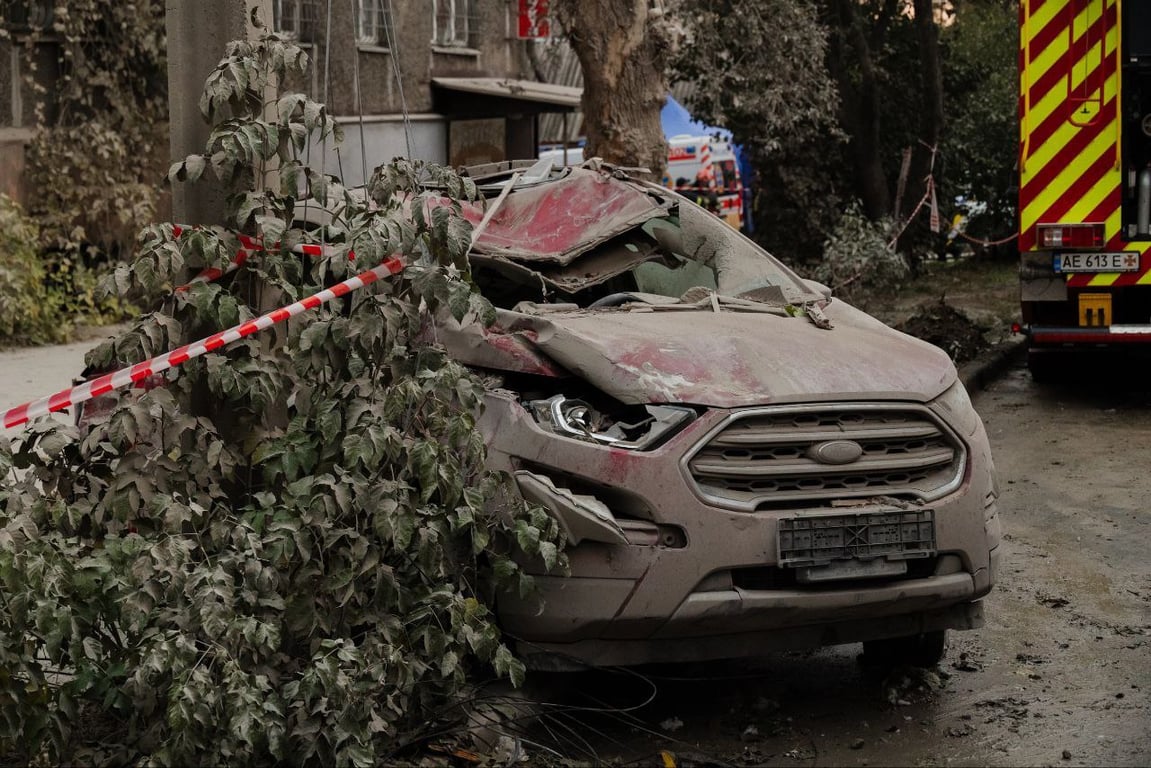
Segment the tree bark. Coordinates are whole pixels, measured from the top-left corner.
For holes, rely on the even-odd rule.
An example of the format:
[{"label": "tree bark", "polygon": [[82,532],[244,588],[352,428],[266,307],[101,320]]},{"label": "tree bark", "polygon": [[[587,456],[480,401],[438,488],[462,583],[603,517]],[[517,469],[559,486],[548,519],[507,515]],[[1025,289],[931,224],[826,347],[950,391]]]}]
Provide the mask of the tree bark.
[{"label": "tree bark", "polygon": [[943,85],[937,26],[935,22],[933,0],[914,0],[914,22],[917,33],[922,81],[922,104],[920,132],[920,143],[914,147],[906,193],[903,199],[903,210],[897,213],[901,220],[912,212],[926,193],[926,178],[932,171],[932,156],[941,138],[944,127]]},{"label": "tree bark", "polygon": [[[868,36],[865,32],[858,8],[858,0],[838,0],[833,4],[838,20],[837,28],[830,37],[831,49],[829,56],[839,88],[841,98],[840,123],[849,135],[849,148],[854,166],[858,193],[867,217],[875,222],[891,214],[891,196],[880,152],[881,115],[877,77]],[[847,63],[853,58],[858,66],[858,81]]]},{"label": "tree bark", "polygon": [[585,157],[601,157],[611,164],[649,168],[656,180],[661,179],[666,172],[667,148],[659,115],[668,92],[667,68],[672,46],[671,30],[661,16],[652,14],[649,0],[553,0],[553,10],[580,62],[584,83],[582,104],[587,142]]}]

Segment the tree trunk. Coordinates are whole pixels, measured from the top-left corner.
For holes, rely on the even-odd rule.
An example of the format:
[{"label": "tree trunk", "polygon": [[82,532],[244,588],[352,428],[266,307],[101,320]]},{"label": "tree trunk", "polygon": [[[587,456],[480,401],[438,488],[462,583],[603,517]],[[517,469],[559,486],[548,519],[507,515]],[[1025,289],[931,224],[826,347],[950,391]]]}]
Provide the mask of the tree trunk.
[{"label": "tree trunk", "polygon": [[907,185],[907,191],[903,199],[903,210],[898,212],[900,220],[909,215],[923,198],[926,191],[926,177],[932,173],[932,156],[939,143],[944,126],[943,87],[937,27],[934,17],[934,0],[914,0],[914,22],[917,34],[922,78],[922,106],[920,132],[920,143],[914,148]]},{"label": "tree trunk", "polygon": [[649,0],[553,0],[553,10],[580,62],[584,81],[582,104],[587,142],[585,157],[597,156],[612,164],[649,168],[657,181],[666,173],[667,147],[660,120],[660,111],[668,93],[666,69],[671,50],[671,32],[664,19],[651,13]]},{"label": "tree trunk", "polygon": [[[880,147],[881,115],[877,77],[868,37],[859,14],[858,0],[838,0],[834,5],[838,20],[837,29],[830,37],[831,48],[829,57],[838,85],[841,98],[840,123],[849,135],[849,148],[853,162],[858,192],[867,218],[877,222],[891,213],[890,190],[883,166]],[[847,62],[853,58],[858,66],[858,81]]]}]

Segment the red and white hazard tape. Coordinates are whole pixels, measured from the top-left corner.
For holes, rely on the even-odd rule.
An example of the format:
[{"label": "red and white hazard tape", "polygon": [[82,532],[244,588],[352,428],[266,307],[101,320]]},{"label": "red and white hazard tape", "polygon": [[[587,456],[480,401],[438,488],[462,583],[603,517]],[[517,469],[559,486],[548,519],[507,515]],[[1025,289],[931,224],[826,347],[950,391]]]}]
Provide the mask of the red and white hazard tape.
[{"label": "red and white hazard tape", "polygon": [[368,285],[384,277],[397,274],[405,267],[401,259],[393,257],[373,268],[292,304],[278,309],[157,357],[97,378],[61,392],[12,408],[4,413],[4,427],[9,428],[21,425],[34,418],[65,409],[115,390],[124,388],[217,349]]},{"label": "red and white hazard tape", "polygon": [[[203,355],[372,283],[383,277],[398,274],[405,266],[399,257],[392,257],[381,264],[304,299],[157,357],[97,378],[58,393],[12,408],[4,413],[4,427],[9,428],[21,425],[34,418],[65,409],[115,390],[128,387],[190,360]],[[264,244],[258,239],[239,234],[241,249],[225,269],[212,268],[202,271],[191,283],[175,290],[186,290],[193,283],[211,281],[240,267],[250,253],[264,250]],[[488,207],[481,222],[472,230],[471,245],[475,244],[523,172],[518,170],[509,180],[493,204]],[[318,257],[336,253],[337,249],[327,246],[311,244],[293,246],[292,252]],[[172,233],[177,237],[188,228],[176,225]],[[348,251],[349,260],[356,258],[354,252]]]},{"label": "red and white hazard tape", "polygon": [[[252,253],[264,251],[265,247],[261,239],[240,234],[238,238],[241,246],[236,255],[225,268],[211,267],[203,270],[188,283],[174,289],[177,293],[187,291],[192,285],[214,281],[242,266]],[[314,244],[299,244],[291,248],[292,252],[315,257],[319,257],[332,254],[337,250],[329,246]],[[176,224],[173,228],[173,236],[178,237],[189,228]],[[355,259],[354,253],[349,252],[348,259]],[[278,243],[272,247],[279,247]]]}]

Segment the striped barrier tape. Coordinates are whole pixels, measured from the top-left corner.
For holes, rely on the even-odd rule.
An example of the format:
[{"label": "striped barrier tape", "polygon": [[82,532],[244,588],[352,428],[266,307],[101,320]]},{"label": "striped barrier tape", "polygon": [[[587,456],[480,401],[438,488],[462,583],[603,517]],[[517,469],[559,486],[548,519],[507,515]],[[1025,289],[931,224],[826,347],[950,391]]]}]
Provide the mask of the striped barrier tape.
[{"label": "striped barrier tape", "polygon": [[154,358],[119,370],[49,396],[14,407],[4,413],[4,427],[9,428],[21,425],[34,418],[58,411],[141,381],[248,336],[370,284],[384,277],[397,274],[405,265],[399,258],[393,257],[375,267],[294,303]]},{"label": "striped barrier tape", "polygon": [[[399,257],[392,257],[379,265],[306,298],[162,355],[99,377],[49,396],[14,407],[4,413],[4,427],[9,428],[21,425],[34,418],[58,411],[141,381],[248,336],[370,284],[383,277],[394,275],[404,269],[404,263]],[[225,270],[211,269],[203,271],[193,282],[207,282],[239,267],[251,252],[265,250],[261,241],[244,235],[238,235],[242,248]],[[469,247],[473,247],[523,173],[518,171],[512,175],[492,205],[488,206],[480,223],[473,229]],[[328,246],[305,244],[293,247],[293,252],[320,257],[336,250]],[[172,233],[177,237],[188,228],[175,225]],[[355,253],[349,250],[348,259],[355,259]],[[175,290],[187,290],[188,285]]]},{"label": "striped barrier tape", "polygon": [[[198,274],[188,283],[173,289],[177,293],[184,292],[190,289],[192,285],[215,281],[224,275],[229,274],[243,265],[252,253],[264,251],[265,247],[261,239],[241,234],[237,236],[241,246],[236,255],[225,268],[210,267],[205,269]],[[335,249],[329,246],[314,244],[299,244],[292,247],[291,251],[298,254],[319,257],[334,253]],[[178,238],[184,231],[193,228],[181,225],[173,225],[173,235]],[[348,257],[354,260],[354,253],[349,252]],[[280,244],[276,243],[272,246],[277,249]]]}]

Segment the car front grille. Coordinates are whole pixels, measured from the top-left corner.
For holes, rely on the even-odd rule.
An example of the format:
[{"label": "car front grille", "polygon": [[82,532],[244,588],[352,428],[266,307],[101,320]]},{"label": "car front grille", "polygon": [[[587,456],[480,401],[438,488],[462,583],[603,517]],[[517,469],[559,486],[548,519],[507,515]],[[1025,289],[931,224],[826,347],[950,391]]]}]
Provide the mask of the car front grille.
[{"label": "car front grille", "polygon": [[[700,494],[715,505],[746,511],[795,506],[825,506],[843,500],[882,496],[929,501],[955,489],[962,479],[966,455],[962,442],[926,408],[912,405],[848,404],[831,406],[785,406],[739,411],[685,459],[685,465]],[[817,458],[818,447],[847,441],[858,457],[837,465]]]}]

